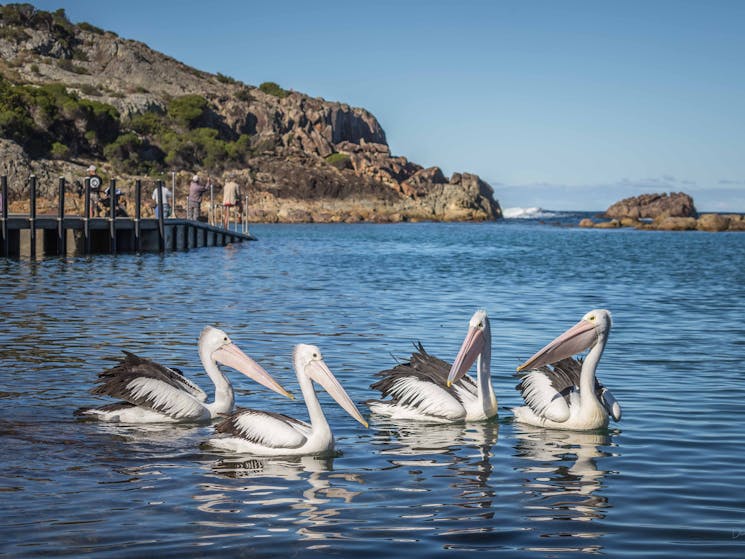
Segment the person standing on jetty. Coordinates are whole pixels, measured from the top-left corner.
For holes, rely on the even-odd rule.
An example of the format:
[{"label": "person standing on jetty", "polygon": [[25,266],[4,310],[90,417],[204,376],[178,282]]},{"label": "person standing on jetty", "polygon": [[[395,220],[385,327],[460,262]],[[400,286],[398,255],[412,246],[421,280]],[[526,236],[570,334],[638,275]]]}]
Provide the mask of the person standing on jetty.
[{"label": "person standing on jetty", "polygon": [[194,220],[198,220],[200,213],[200,209],[203,195],[209,188],[209,184],[201,185],[199,175],[193,175],[191,185],[190,183],[187,208],[187,219]]},{"label": "person standing on jetty", "polygon": [[[163,217],[166,218],[170,217],[171,215],[173,196],[172,192],[164,185],[162,187]],[[158,218],[159,216],[160,209],[158,205],[158,187],[156,186],[153,192],[152,196],[155,206],[155,217]]]},{"label": "person standing on jetty", "polygon": [[238,220],[240,223],[241,217],[241,196],[239,184],[232,178],[227,182],[225,184],[223,190],[223,228],[229,229],[230,213],[234,206],[238,211]]},{"label": "person standing on jetty", "polygon": [[97,217],[101,197],[100,194],[101,187],[103,183],[102,178],[96,173],[97,169],[95,165],[89,165],[88,172],[87,182],[90,195],[90,213],[89,217]]}]

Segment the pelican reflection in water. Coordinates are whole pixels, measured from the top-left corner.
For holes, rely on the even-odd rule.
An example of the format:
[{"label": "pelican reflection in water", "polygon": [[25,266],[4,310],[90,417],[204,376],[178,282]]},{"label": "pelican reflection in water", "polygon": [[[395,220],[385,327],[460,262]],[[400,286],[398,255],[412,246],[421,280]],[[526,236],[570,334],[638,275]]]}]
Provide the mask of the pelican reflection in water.
[{"label": "pelican reflection in water", "polygon": [[604,479],[608,472],[598,467],[598,462],[605,457],[613,456],[611,436],[606,433],[591,433],[551,430],[519,425],[515,425],[516,455],[520,461],[516,469],[524,479],[524,508],[527,519],[537,522],[535,530],[540,531],[541,541],[546,538],[546,547],[532,550],[544,551],[600,551],[601,546],[591,541],[604,535],[589,528],[571,535],[586,542],[581,549],[567,549],[567,536],[571,526],[566,522],[575,521],[588,522],[604,518],[611,505],[602,492],[605,487]]},{"label": "pelican reflection in water", "polygon": [[[425,494],[431,502],[420,504],[422,517],[436,518],[440,520],[458,522],[476,517],[491,519],[494,515],[494,504],[498,491],[493,485],[491,459],[493,455],[492,450],[498,441],[499,424],[495,421],[453,424],[426,424],[416,421],[402,421],[378,420],[375,425],[376,433],[372,442],[394,467],[405,469],[411,476],[402,488],[396,488],[390,495],[389,506],[394,506],[398,495],[407,500],[408,491],[418,491],[423,501]],[[450,496],[443,495],[443,477],[450,480],[445,486],[454,493]],[[453,510],[445,503],[454,503],[458,514],[452,515]],[[384,487],[381,491],[391,491],[392,487]],[[405,509],[410,507],[402,502],[401,507]]]},{"label": "pelican reflection in water", "polygon": [[[226,509],[236,513],[235,528],[256,530],[258,536],[264,536],[267,529],[275,528],[281,513],[283,524],[300,535],[303,540],[325,540],[342,538],[343,534],[338,531],[343,517],[341,511],[363,491],[363,481],[359,475],[332,471],[334,458],[307,455],[286,457],[260,456],[237,460],[233,455],[210,464],[211,471],[223,480],[201,485],[203,492],[195,497],[201,512],[223,515]],[[245,513],[252,511],[251,522],[247,523]],[[288,515],[285,508],[295,510],[294,514]],[[240,481],[245,485],[236,485]]]}]

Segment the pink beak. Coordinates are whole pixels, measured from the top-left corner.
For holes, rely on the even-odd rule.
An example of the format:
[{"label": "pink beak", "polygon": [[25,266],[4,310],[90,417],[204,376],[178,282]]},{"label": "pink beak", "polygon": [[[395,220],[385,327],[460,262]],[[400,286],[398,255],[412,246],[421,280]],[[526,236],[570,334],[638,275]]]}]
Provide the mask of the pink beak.
[{"label": "pink beak", "polygon": [[225,365],[235,369],[252,379],[270,389],[280,394],[289,398],[294,399],[293,395],[285,390],[265,369],[239,349],[235,344],[231,343],[216,350],[212,355],[215,360]]},{"label": "pink beak", "polygon": [[476,328],[470,328],[450,370],[447,381],[447,386],[450,387],[452,383],[456,382],[466,374],[473,364],[478,356],[483,352],[485,343],[483,331]]},{"label": "pink beak", "polygon": [[517,368],[517,371],[522,371],[526,369],[535,369],[547,364],[552,364],[571,356],[582,352],[595,344],[598,339],[594,324],[586,320],[582,320],[548,344]]}]

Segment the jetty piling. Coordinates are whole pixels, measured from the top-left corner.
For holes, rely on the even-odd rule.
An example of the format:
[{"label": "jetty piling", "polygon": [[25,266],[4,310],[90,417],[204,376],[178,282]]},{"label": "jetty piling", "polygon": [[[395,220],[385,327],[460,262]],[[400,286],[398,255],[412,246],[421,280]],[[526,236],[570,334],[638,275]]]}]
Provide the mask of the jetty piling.
[{"label": "jetty piling", "polygon": [[8,195],[7,176],[2,176],[0,179],[0,195],[3,197],[0,199],[0,203],[2,210],[2,225],[3,247],[3,255],[6,256],[9,254],[8,221],[7,219],[8,215]]},{"label": "jetty piling", "polygon": [[[34,258],[47,255],[66,256],[128,252],[167,252],[214,246],[224,246],[231,243],[255,240],[253,236],[242,232],[223,229],[221,225],[214,225],[204,222],[178,218],[164,219],[164,212],[160,212],[159,219],[142,217],[142,184],[139,180],[134,183],[134,217],[117,217],[116,180],[111,180],[108,217],[91,216],[90,184],[87,180],[84,191],[84,215],[66,215],[66,193],[67,181],[60,176],[58,187],[57,211],[37,216],[37,180],[35,176],[29,177],[29,210],[27,214],[11,214],[9,206],[9,188],[7,176],[0,176],[0,191],[2,207],[0,228],[2,239],[0,256],[9,257]],[[164,181],[158,181],[159,201],[163,201]]]},{"label": "jetty piling", "polygon": [[111,178],[109,189],[109,206],[110,252],[115,255],[117,251],[116,234],[116,209],[117,205],[116,200],[116,180]]},{"label": "jetty piling", "polygon": [[67,232],[64,226],[65,206],[65,194],[66,182],[64,177],[59,177],[58,202],[58,216],[57,239],[57,254],[60,256],[66,256],[66,242]]},{"label": "jetty piling", "polygon": [[138,252],[141,250],[141,228],[140,230],[141,222],[141,180],[135,180],[135,212],[134,225],[135,247],[135,251]]}]

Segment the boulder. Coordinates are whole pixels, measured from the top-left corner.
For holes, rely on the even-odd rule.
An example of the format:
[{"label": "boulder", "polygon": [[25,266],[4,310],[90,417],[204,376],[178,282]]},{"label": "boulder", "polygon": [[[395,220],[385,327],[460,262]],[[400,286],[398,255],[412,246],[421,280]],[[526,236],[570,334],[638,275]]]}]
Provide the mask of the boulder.
[{"label": "boulder", "polygon": [[629,217],[625,217],[620,219],[620,225],[623,227],[632,227],[637,228],[640,226],[641,222],[637,219]]},{"label": "boulder", "polygon": [[728,230],[731,221],[729,217],[717,214],[702,214],[697,221],[697,229],[703,231],[714,231],[718,232]]},{"label": "boulder", "polygon": [[622,225],[621,224],[618,219],[612,219],[612,220],[605,222],[600,222],[595,224],[594,226],[595,228],[604,229],[618,228]]},{"label": "boulder", "polygon": [[654,222],[653,227],[658,230],[673,231],[695,230],[697,227],[697,220],[692,217],[662,217]]},{"label": "boulder", "polygon": [[585,228],[593,228],[595,224],[590,218],[584,218],[579,222],[579,226]]},{"label": "boulder", "polygon": [[605,217],[619,219],[625,217],[634,219],[647,218],[655,219],[663,216],[676,217],[696,217],[696,210],[692,198],[684,193],[664,193],[660,194],[643,194],[639,196],[627,198],[613,204],[605,211]]}]

